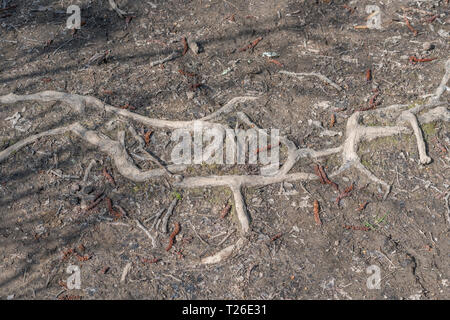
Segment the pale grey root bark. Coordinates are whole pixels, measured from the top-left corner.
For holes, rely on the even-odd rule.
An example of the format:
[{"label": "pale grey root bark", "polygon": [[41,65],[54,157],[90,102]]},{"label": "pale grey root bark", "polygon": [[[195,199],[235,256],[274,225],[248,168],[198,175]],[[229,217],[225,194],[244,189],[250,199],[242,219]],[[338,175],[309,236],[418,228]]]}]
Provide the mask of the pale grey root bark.
[{"label": "pale grey root bark", "polygon": [[298,73],[281,70],[283,71],[279,71],[279,73],[295,77],[301,80],[303,77],[307,77],[307,76],[311,77],[316,77],[335,88],[336,90],[341,91],[342,91],[342,88],[338,85],[325,76],[321,74],[312,72],[313,73]]},{"label": "pale grey root bark", "polygon": [[[432,159],[427,155],[425,144],[419,123],[426,123],[438,120],[450,121],[450,114],[447,103],[439,101],[446,89],[450,73],[450,59],[445,63],[445,73],[439,86],[430,97],[429,102],[410,109],[406,105],[394,105],[383,108],[361,112],[355,112],[347,121],[344,143],[339,146],[322,150],[315,150],[308,148],[297,148],[295,144],[286,137],[280,137],[280,142],[288,148],[287,159],[276,174],[272,176],[254,175],[239,175],[196,177],[173,176],[175,186],[187,188],[219,186],[228,186],[234,195],[235,211],[244,237],[250,230],[250,220],[242,193],[242,188],[250,186],[263,186],[275,183],[293,181],[318,180],[317,176],[310,173],[299,172],[289,173],[299,159],[307,157],[315,159],[335,154],[341,154],[343,165],[329,176],[336,176],[351,168],[358,170],[370,180],[383,186],[386,190],[384,198],[388,195],[391,187],[363,166],[357,152],[359,143],[377,138],[414,132],[419,152],[419,160],[421,164],[428,164]],[[5,104],[34,100],[39,101],[62,101],[73,107],[74,111],[81,112],[88,106],[93,107],[110,114],[123,117],[157,129],[182,129],[193,131],[195,122],[200,122],[205,129],[212,128],[222,130],[229,129],[228,126],[210,121],[233,111],[239,103],[258,100],[255,96],[235,97],[217,111],[198,120],[188,121],[176,121],[150,118],[106,104],[94,97],[51,91],[45,91],[36,94],[22,95],[9,94],[0,97],[0,103]],[[111,157],[120,174],[132,181],[141,182],[176,172],[180,173],[187,169],[187,165],[171,165],[162,168],[143,171],[136,167],[126,149],[123,131],[119,131],[117,142],[96,131],[85,128],[78,121],[68,126],[54,129],[31,136],[22,140],[0,152],[0,163],[13,153],[43,137],[61,134],[70,131]],[[376,115],[383,112],[396,122],[394,126],[367,127],[360,124],[366,115]],[[228,247],[211,257],[203,259],[202,263],[213,263],[220,262],[244,242],[241,236],[239,243]],[[316,76],[338,89],[338,86],[325,77],[316,73],[304,74],[283,73],[288,75],[303,76]],[[238,118],[243,124],[253,127],[257,127],[244,112],[237,112]],[[134,130],[128,129],[142,147],[142,141]]]}]

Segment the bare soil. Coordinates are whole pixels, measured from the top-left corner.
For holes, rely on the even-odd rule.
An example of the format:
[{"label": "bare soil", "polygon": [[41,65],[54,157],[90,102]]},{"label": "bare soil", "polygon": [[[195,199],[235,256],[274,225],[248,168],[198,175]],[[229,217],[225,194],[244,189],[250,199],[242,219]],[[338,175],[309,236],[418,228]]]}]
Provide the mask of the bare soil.
[{"label": "bare soil", "polygon": [[[121,177],[110,158],[71,134],[44,138],[18,151],[0,164],[0,298],[8,299],[449,299],[449,226],[444,215],[449,209],[444,199],[449,192],[449,123],[439,121],[421,126],[432,163],[420,166],[414,135],[402,135],[374,140],[359,147],[363,165],[393,187],[386,201],[379,186],[353,170],[333,179],[342,188],[354,183],[354,191],[337,206],[335,189],[317,181],[283,186],[294,192],[280,195],[280,183],[260,188],[246,188],[243,192],[252,223],[247,245],[228,259],[210,267],[199,264],[200,259],[234,243],[239,236],[239,225],[232,212],[222,220],[219,212],[232,201],[228,188],[175,189],[166,177],[138,184]],[[35,93],[46,89],[94,96],[114,106],[132,105],[134,112],[153,118],[191,120],[210,114],[231,99],[247,93],[262,94],[262,98],[241,107],[261,128],[278,128],[299,146],[321,149],[342,144],[347,118],[356,110],[367,107],[375,87],[380,91],[378,108],[398,103],[417,105],[440,84],[448,56],[450,24],[448,1],[310,1],[292,0],[116,1],[132,18],[122,18],[109,7],[108,1],[69,0],[51,1],[2,1],[17,7],[0,11],[0,95]],[[24,102],[0,107],[0,151],[30,135],[78,121],[115,139],[117,128],[107,126],[111,116],[88,108],[81,118],[62,103]],[[177,221],[182,227],[171,250],[166,251],[170,235],[160,233],[156,249],[143,231],[130,222],[137,218],[150,230],[153,216],[176,197],[180,198],[169,221],[170,232]],[[257,168],[247,166],[196,165],[185,174],[196,175],[239,173],[254,174]],[[170,131],[158,131],[152,133],[148,148],[164,162],[170,162]],[[82,207],[101,192],[126,211],[129,218],[114,219],[104,201],[89,212]],[[366,5],[376,3],[381,9],[383,30],[354,28],[366,24]],[[183,36],[200,44],[199,55],[191,52],[153,68],[151,62],[183,50]],[[322,73],[344,89],[340,92],[315,77],[299,79],[280,74],[279,70]],[[65,28],[68,5],[80,5],[83,24],[75,33]],[[66,290],[69,264],[81,267],[81,289]],[[381,270],[380,289],[368,289],[366,268],[375,264]],[[343,135],[320,137],[318,128],[307,123],[312,119]],[[339,168],[341,158],[336,156],[320,159],[327,173]],[[314,173],[314,160],[303,160],[294,169]],[[322,226],[315,225],[312,201],[319,200]],[[87,189],[81,180],[92,158],[98,161],[89,176]],[[87,65],[92,55],[111,50],[105,61]],[[20,113],[19,129],[5,118]],[[102,173],[106,167],[117,183],[113,187]],[[259,37],[263,38],[252,50],[240,50]],[[131,262],[131,268],[124,282],[120,281],[125,266]],[[143,170],[157,165],[142,160],[138,164]],[[412,64],[409,56],[434,60]],[[224,119],[233,128],[237,118],[231,114]],[[150,130],[130,121],[141,135]],[[418,32],[416,36],[405,24],[404,15]],[[276,52],[275,63],[262,54],[266,52]],[[342,226],[368,227],[370,231],[346,229]],[[328,127],[332,113],[337,118],[334,127]],[[365,79],[368,68],[372,70],[372,81]],[[133,145],[134,138],[127,136],[126,145]],[[368,201],[364,210],[356,210]],[[448,102],[447,92],[441,98]]]}]

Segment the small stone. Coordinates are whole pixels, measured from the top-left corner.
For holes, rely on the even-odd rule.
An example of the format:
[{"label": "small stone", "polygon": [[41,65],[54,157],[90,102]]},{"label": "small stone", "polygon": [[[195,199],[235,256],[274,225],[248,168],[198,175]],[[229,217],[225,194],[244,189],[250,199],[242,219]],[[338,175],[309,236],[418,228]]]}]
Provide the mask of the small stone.
[{"label": "small stone", "polygon": [[195,93],[191,91],[187,91],[189,92],[186,92],[187,98],[188,100],[192,100],[195,94]]},{"label": "small stone", "polygon": [[70,188],[71,192],[76,192],[80,190],[81,188],[81,186],[80,185],[75,183],[76,184],[72,184]]},{"label": "small stone", "polygon": [[194,54],[198,54],[200,51],[200,49],[197,43],[198,42],[193,41],[189,41],[188,39],[188,45],[191,50]]},{"label": "small stone", "polygon": [[423,50],[428,51],[433,50],[435,47],[432,43],[428,42],[424,42],[423,45]]}]

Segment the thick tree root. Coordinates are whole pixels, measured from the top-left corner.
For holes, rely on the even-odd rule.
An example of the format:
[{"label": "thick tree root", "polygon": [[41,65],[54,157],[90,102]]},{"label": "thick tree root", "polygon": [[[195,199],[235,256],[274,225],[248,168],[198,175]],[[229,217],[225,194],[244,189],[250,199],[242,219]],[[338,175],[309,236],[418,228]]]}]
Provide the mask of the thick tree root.
[{"label": "thick tree root", "polygon": [[[427,155],[425,144],[419,123],[426,123],[438,120],[450,121],[450,113],[446,103],[439,101],[446,89],[450,73],[450,60],[445,64],[446,72],[438,88],[427,103],[408,110],[408,105],[393,105],[384,108],[354,113],[347,121],[345,139],[341,146],[318,151],[307,148],[297,148],[294,143],[285,137],[280,137],[280,142],[288,148],[287,160],[274,175],[241,175],[192,177],[174,176],[176,186],[186,188],[220,186],[228,186],[233,193],[236,213],[241,226],[243,236],[250,231],[250,220],[241,189],[250,186],[260,186],[289,181],[318,180],[316,174],[300,172],[289,173],[299,159],[307,157],[315,159],[341,153],[342,159],[342,166],[329,176],[335,176],[351,168],[358,170],[370,180],[383,186],[386,190],[384,198],[389,194],[390,185],[378,178],[363,166],[357,153],[359,143],[377,138],[413,132],[416,138],[420,164],[428,164],[432,159]],[[238,103],[257,100],[258,97],[250,96],[236,97],[214,113],[195,121],[177,121],[154,119],[106,104],[94,97],[50,91],[46,91],[35,94],[25,95],[8,94],[0,97],[0,103],[5,104],[31,100],[42,101],[62,101],[73,107],[76,112],[83,112],[87,106],[130,119],[150,127],[162,129],[177,129],[194,130],[194,123],[201,123],[205,129],[212,128],[222,130],[229,129],[228,126],[210,121],[233,111]],[[120,174],[131,181],[142,182],[168,174],[183,172],[188,167],[184,165],[170,165],[165,167],[152,156],[147,157],[158,164],[161,168],[143,171],[136,167],[126,149],[124,140],[125,132],[119,130],[117,142],[95,131],[86,129],[78,122],[68,126],[54,129],[28,137],[0,152],[0,163],[14,152],[42,137],[61,134],[70,131],[112,158]],[[368,115],[378,114],[382,112],[388,114],[395,122],[395,126],[366,127],[360,124],[362,119]],[[220,262],[243,245],[244,239],[240,238],[236,244],[228,247],[213,256],[203,259],[202,263],[207,264]],[[285,74],[299,76],[316,76],[338,89],[342,89],[327,78],[317,74],[292,74],[284,71]],[[257,126],[242,112],[237,112],[238,118],[244,124],[253,128]],[[133,129],[128,129],[142,146],[142,142]]]}]

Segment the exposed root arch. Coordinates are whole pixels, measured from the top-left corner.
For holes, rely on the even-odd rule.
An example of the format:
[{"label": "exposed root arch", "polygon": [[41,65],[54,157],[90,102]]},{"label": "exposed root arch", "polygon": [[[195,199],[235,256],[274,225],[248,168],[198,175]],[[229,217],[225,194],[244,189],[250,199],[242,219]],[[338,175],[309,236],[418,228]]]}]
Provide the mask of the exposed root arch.
[{"label": "exposed root arch", "polygon": [[[287,158],[277,173],[271,176],[257,175],[241,175],[192,177],[174,176],[176,185],[183,188],[225,186],[230,188],[233,193],[237,217],[244,237],[250,230],[250,220],[241,189],[248,186],[261,186],[288,181],[309,181],[319,179],[315,174],[300,172],[290,172],[300,158],[310,157],[315,159],[341,153],[342,166],[330,176],[335,176],[351,168],[357,169],[373,182],[383,185],[386,190],[385,199],[390,191],[390,186],[376,176],[363,166],[357,153],[359,143],[377,138],[414,132],[419,152],[420,163],[427,164],[432,160],[426,153],[425,142],[419,124],[439,120],[450,121],[450,114],[447,103],[438,101],[446,90],[450,72],[450,60],[445,64],[446,72],[439,86],[431,97],[430,102],[408,110],[406,105],[394,105],[379,109],[362,112],[355,112],[347,121],[345,139],[341,145],[323,150],[315,150],[307,148],[297,148],[295,144],[286,137],[280,137],[280,142],[288,148]],[[0,96],[0,103],[4,104],[25,101],[61,101],[69,104],[78,112],[82,112],[87,105],[112,114],[131,119],[147,126],[159,129],[182,129],[193,131],[194,124],[201,123],[205,129],[212,128],[223,130],[230,127],[211,121],[234,110],[237,104],[255,100],[259,97],[251,96],[236,97],[212,114],[197,120],[185,121],[154,119],[106,104],[94,97],[50,91],[45,91],[36,94],[24,95],[9,94],[5,96]],[[141,182],[159,177],[169,172],[182,172],[187,166],[169,165],[166,169],[162,168],[142,171],[134,164],[126,149],[124,138],[125,132],[120,130],[116,141],[95,131],[87,129],[77,122],[66,127],[53,129],[24,139],[0,152],[0,163],[14,152],[42,137],[60,134],[70,131],[112,158],[119,173],[128,179],[137,182]],[[389,113],[396,124],[392,126],[369,127],[361,125],[361,119],[366,115],[377,114],[381,112]],[[229,256],[234,250],[242,247],[244,241],[242,237],[235,245],[226,248],[210,258],[203,259],[203,263],[216,263]],[[257,127],[245,113],[237,112],[238,118],[242,123],[251,127]]]}]

